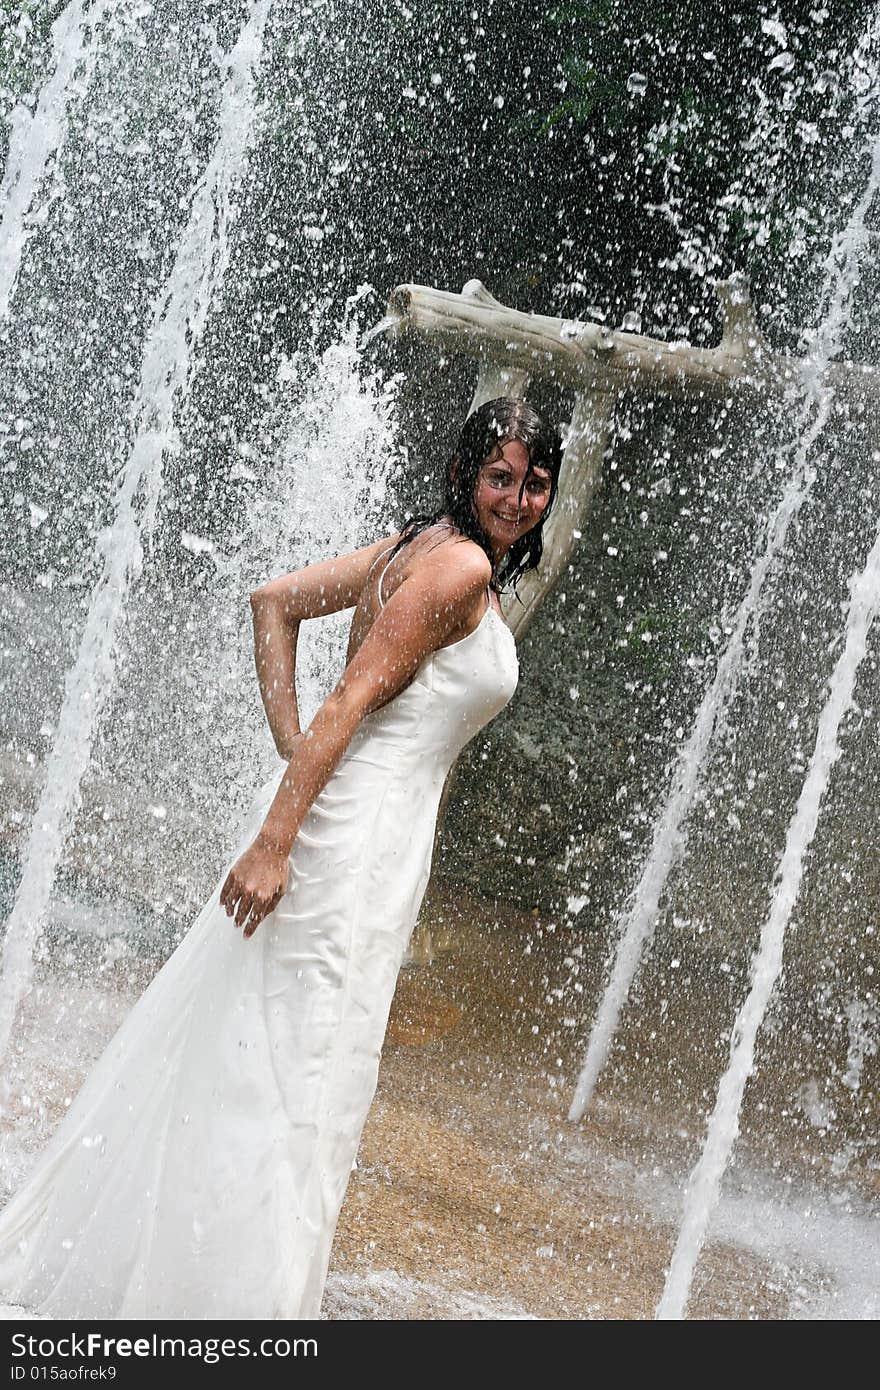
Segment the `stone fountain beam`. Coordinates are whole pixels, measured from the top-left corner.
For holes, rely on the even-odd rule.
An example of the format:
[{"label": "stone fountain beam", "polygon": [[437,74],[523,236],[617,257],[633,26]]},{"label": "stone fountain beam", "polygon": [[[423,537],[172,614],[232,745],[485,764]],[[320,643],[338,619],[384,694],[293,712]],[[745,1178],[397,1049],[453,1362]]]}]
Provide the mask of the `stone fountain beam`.
[{"label": "stone fountain beam", "polygon": [[716,288],[721,303],[724,332],[718,349],[694,348],[685,343],[670,343],[592,323],[521,312],[499,303],[479,280],[470,280],[459,294],[413,284],[398,286],[390,295],[387,312],[395,321],[393,335],[415,332],[442,351],[457,351],[491,363],[498,370],[517,371],[532,377],[550,378],[563,387],[612,393],[635,389],[707,396],[728,393],[732,382],[766,386],[774,361],[758,328],[744,283],[737,280],[719,283]]},{"label": "stone fountain beam", "polygon": [[[773,352],[758,326],[745,277],[739,275],[714,283],[722,320],[722,336],[717,348],[697,348],[686,342],[667,342],[593,323],[521,312],[499,303],[479,280],[470,280],[459,294],[414,284],[399,285],[390,295],[388,305],[392,336],[415,332],[441,351],[465,353],[501,372],[551,379],[563,387],[618,395],[627,390],[704,399],[724,397],[732,391],[762,395],[778,391],[801,376],[803,365],[798,359]],[[855,364],[835,362],[828,370],[829,383],[851,400],[880,399],[880,370]]]},{"label": "stone fountain beam", "polygon": [[[459,294],[414,284],[400,285],[389,295],[387,324],[392,337],[415,332],[441,352],[460,352],[474,357],[479,365],[478,383],[470,410],[497,396],[523,396],[531,378],[548,378],[574,391],[575,406],[563,462],[557,505],[545,531],[545,549],[540,569],[522,577],[518,598],[506,602],[505,614],[518,639],[566,567],[577,536],[585,526],[609,441],[614,403],[623,392],[661,393],[704,400],[748,393],[758,397],[781,391],[789,384],[803,379],[806,363],[773,351],[758,325],[746,277],[740,274],[714,284],[722,322],[721,340],[715,349],[696,348],[685,342],[666,342],[596,324],[521,312],[499,303],[479,280],[470,280]],[[828,382],[857,412],[880,405],[880,370],[839,362],[828,369]]]}]

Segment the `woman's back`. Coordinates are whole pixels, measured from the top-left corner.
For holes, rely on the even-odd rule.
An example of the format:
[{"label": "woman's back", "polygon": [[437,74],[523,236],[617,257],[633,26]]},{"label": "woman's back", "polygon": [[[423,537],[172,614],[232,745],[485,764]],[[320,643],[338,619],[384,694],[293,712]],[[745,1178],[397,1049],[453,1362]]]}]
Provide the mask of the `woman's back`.
[{"label": "woman's back", "polygon": [[[374,561],[353,614],[349,637],[346,661],[351,661],[378,616],[400,586],[409,579],[430,554],[435,558],[440,554],[448,556],[451,563],[453,547],[468,547],[475,551],[479,549],[474,542],[463,536],[446,522],[439,522],[427,529],[398,548],[395,542],[386,546]],[[482,607],[478,616],[471,617],[468,623],[452,633],[450,645],[471,630],[482,617]],[[488,603],[495,607],[498,617],[502,618],[500,607],[487,587]]]},{"label": "woman's back", "polygon": [[489,601],[476,627],[463,637],[430,653],[418,668],[408,686],[394,698],[363,718],[342,758],[392,758],[402,771],[421,764],[421,776],[439,780],[441,786],[452,764],[469,740],[505,706],[517,687],[519,669],[514,638],[495,607]]}]

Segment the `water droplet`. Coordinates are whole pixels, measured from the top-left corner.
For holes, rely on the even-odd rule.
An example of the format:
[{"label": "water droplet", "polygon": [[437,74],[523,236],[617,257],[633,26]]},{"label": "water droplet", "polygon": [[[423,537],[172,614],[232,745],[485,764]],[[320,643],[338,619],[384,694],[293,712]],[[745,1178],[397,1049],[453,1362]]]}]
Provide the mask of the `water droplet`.
[{"label": "water droplet", "polygon": [[772,59],[768,66],[768,71],[777,70],[787,74],[795,65],[795,59],[794,54],[787,50],[785,50]]}]

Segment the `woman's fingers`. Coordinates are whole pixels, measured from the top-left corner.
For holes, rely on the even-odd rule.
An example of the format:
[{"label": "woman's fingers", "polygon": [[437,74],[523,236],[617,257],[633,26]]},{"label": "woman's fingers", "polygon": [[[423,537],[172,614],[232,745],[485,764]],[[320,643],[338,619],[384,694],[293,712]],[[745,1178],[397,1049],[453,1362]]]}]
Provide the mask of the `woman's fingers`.
[{"label": "woman's fingers", "polygon": [[228,916],[233,917],[242,894],[242,889],[233,870],[231,871],[224,884],[220,896],[220,903],[225,909]]},{"label": "woman's fingers", "polygon": [[258,904],[254,904],[252,908],[250,916],[243,928],[243,934],[245,938],[250,938],[254,933],[257,927],[267,914],[266,908]]},{"label": "woman's fingers", "polygon": [[235,916],[235,922],[237,926],[241,927],[247,918],[254,901],[253,895],[244,889],[241,894]]},{"label": "woman's fingers", "polygon": [[244,936],[248,938],[252,936],[257,928],[274,910],[278,903],[284,895],[283,887],[277,890],[269,899],[256,898],[253,902],[250,917],[244,927]]},{"label": "woman's fingers", "polygon": [[219,899],[228,916],[232,917],[237,928],[243,928],[245,937],[251,936],[261,921],[273,911],[285,893],[288,875],[286,863],[275,865],[265,850],[252,846],[240,858],[229,872],[222,886]]},{"label": "woman's fingers", "polygon": [[238,889],[231,874],[227,879],[221,892],[220,898],[220,902],[229,916],[233,916],[238,896]]}]

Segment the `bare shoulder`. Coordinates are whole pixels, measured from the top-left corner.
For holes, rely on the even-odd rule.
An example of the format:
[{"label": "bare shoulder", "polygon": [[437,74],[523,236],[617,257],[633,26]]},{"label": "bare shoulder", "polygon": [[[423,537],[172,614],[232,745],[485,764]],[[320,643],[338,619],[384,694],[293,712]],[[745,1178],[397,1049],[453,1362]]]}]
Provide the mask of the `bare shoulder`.
[{"label": "bare shoulder", "polygon": [[442,528],[433,528],[424,534],[425,539],[408,568],[407,577],[428,586],[440,597],[448,602],[478,593],[488,585],[492,576],[492,568],[489,558],[480,546],[469,538]]}]

